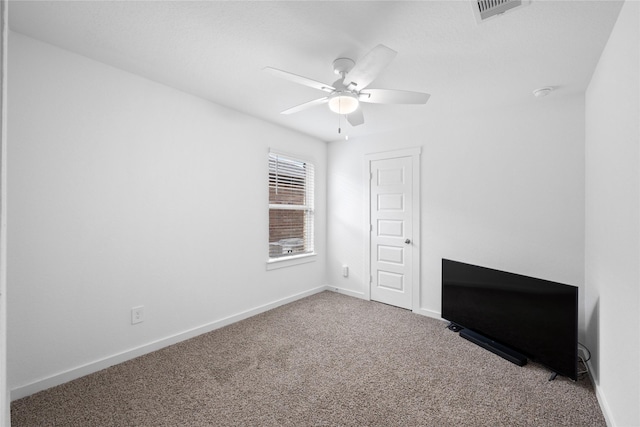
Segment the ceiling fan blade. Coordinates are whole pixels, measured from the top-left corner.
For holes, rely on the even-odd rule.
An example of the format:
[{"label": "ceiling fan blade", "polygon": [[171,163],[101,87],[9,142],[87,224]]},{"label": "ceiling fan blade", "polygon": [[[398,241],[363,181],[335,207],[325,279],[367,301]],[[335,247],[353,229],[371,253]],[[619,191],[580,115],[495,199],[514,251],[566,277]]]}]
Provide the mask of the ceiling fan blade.
[{"label": "ceiling fan blade", "polygon": [[358,107],[355,111],[346,116],[347,120],[352,126],[356,126],[360,125],[364,123],[364,119],[363,112],[361,107]]},{"label": "ceiling fan blade", "polygon": [[356,64],[350,72],[346,74],[344,81],[345,87],[354,82],[356,90],[361,90],[369,85],[378,75],[383,69],[387,67],[397,54],[397,52],[381,44],[374,48],[358,60]]},{"label": "ceiling fan blade", "polygon": [[359,100],[367,103],[390,104],[425,104],[430,97],[430,94],[425,93],[408,91],[385,89],[368,89],[360,92]]},{"label": "ceiling fan blade", "polygon": [[325,103],[327,103],[329,99],[329,97],[325,97],[307,102],[304,103],[293,107],[283,111],[279,114],[290,114],[298,112],[312,107],[318,105]]},{"label": "ceiling fan blade", "polygon": [[264,67],[263,70],[277,77],[310,87],[321,90],[327,92],[331,92],[335,90],[332,86],[304,77],[288,72],[270,67]]}]

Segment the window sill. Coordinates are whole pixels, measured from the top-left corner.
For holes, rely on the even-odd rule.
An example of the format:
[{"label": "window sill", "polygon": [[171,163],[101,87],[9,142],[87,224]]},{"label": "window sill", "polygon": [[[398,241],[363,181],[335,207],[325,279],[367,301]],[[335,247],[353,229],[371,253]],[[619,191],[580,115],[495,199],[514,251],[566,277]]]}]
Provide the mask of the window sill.
[{"label": "window sill", "polygon": [[281,258],[269,259],[266,264],[266,269],[271,270],[293,266],[306,263],[315,262],[317,253],[310,253],[308,254],[297,255]]}]

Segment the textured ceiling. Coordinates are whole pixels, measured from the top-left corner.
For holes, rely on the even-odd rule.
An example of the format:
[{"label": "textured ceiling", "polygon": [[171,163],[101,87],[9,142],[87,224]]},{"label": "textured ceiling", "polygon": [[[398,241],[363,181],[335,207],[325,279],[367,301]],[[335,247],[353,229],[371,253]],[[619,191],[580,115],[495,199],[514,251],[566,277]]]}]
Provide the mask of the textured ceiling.
[{"label": "textured ceiling", "polygon": [[10,29],[271,122],[329,141],[337,139],[338,116],[330,112],[325,105],[291,115],[279,115],[280,110],[323,96],[323,92],[276,78],[261,70],[267,65],[327,83],[333,83],[332,61],[338,57],[359,58],[376,45],[382,43],[397,51],[396,58],[369,87],[421,91],[433,95],[426,105],[364,105],[365,124],[355,128],[342,122],[343,129],[352,137],[409,127],[437,117],[438,112],[459,112],[532,102],[545,102],[530,95],[533,89],[543,86],[554,86],[553,97],[570,96],[584,92],[621,7],[618,1],[533,1],[530,5],[477,25],[470,1],[414,1],[410,2],[346,1],[313,2],[309,1],[135,1],[21,1],[10,1],[9,10]]}]

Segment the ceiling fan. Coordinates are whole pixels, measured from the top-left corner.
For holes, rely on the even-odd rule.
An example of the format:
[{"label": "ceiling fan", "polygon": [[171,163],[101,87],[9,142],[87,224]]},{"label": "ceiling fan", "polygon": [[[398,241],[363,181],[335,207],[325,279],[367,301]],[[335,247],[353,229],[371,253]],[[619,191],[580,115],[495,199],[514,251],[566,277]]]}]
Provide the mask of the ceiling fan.
[{"label": "ceiling fan", "polygon": [[425,104],[431,95],[426,93],[387,89],[367,89],[368,86],[395,57],[398,53],[380,43],[356,62],[349,58],[339,58],[332,62],[334,71],[340,78],[330,85],[285,71],[270,67],[265,67],[264,70],[275,76],[300,84],[327,92],[327,96],[303,103],[281,112],[281,114],[292,114],[319,105],[327,103],[330,110],[338,114],[346,115],[347,121],[353,126],[364,124],[364,117],[360,103],[391,104]]}]

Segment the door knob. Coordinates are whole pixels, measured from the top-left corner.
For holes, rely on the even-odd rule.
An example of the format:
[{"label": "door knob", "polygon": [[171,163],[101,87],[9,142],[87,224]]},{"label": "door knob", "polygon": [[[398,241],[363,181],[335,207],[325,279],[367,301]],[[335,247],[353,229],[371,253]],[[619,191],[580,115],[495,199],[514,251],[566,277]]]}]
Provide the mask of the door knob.
[{"label": "door knob", "polygon": [[411,240],[410,239],[406,239],[405,242],[406,244],[410,244],[411,242]]}]

